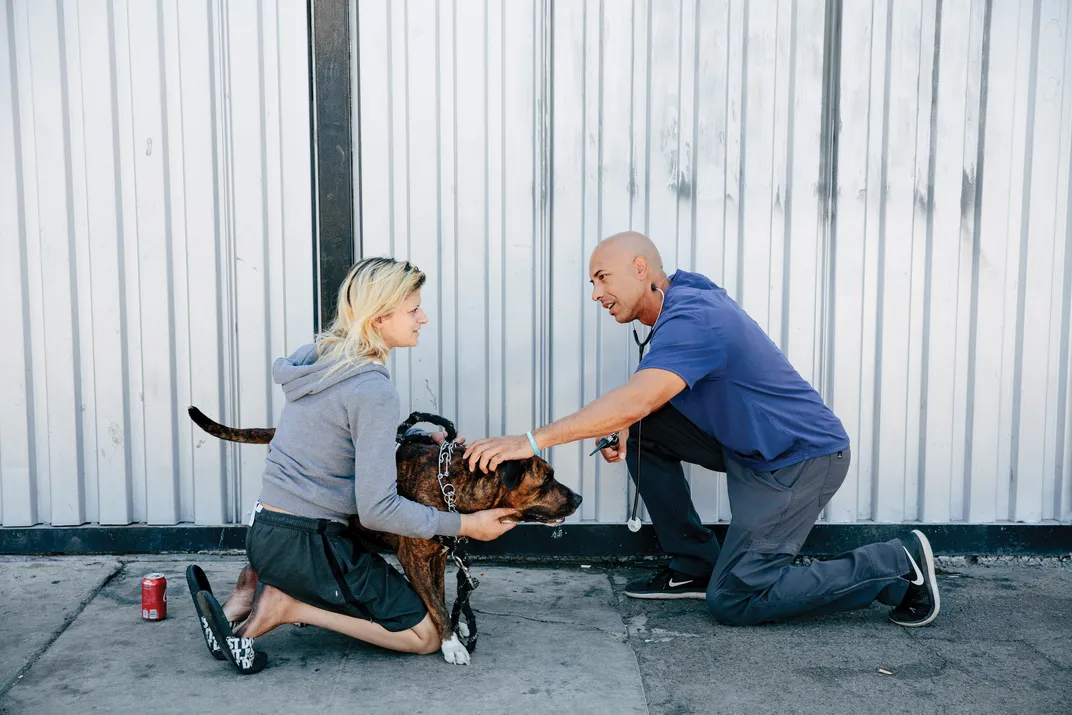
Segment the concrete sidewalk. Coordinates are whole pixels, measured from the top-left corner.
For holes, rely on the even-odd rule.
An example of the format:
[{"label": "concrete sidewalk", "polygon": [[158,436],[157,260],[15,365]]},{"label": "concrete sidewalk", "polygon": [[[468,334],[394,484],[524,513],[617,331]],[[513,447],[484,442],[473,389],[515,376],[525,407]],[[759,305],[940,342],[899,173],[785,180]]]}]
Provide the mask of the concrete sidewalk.
[{"label": "concrete sidewalk", "polygon": [[[482,584],[473,597],[481,636],[471,667],[447,665],[440,656],[396,655],[316,628],[283,627],[256,642],[270,657],[266,671],[244,678],[207,655],[182,574],[187,563],[201,563],[218,592],[227,593],[244,559],[240,556],[183,555],[148,558],[84,557],[37,558],[0,557],[0,713],[129,712],[176,713],[234,711],[417,713],[557,710],[586,713],[645,713],[1072,712],[1072,566],[1066,561],[973,564],[948,560],[941,578],[944,610],[932,627],[911,631],[888,624],[884,607],[794,623],[747,628],[724,628],[707,617],[703,601],[638,602],[620,594],[628,579],[652,573],[651,569],[475,565]],[[154,570],[168,575],[168,620],[151,624],[140,619],[140,577]]]}]

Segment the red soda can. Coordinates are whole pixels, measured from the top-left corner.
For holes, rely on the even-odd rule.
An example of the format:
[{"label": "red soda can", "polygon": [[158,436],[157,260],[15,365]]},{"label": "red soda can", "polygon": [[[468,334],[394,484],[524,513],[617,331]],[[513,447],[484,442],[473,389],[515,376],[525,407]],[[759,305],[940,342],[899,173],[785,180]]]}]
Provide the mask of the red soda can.
[{"label": "red soda can", "polygon": [[142,579],[142,619],[152,621],[162,620],[166,618],[167,607],[166,578],[162,573],[150,573]]}]

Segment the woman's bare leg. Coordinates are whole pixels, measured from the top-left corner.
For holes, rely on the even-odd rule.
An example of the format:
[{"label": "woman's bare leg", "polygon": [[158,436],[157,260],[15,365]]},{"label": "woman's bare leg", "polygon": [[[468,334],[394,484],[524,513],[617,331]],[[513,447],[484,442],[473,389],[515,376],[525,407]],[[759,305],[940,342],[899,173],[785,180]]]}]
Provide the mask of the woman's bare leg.
[{"label": "woman's bare leg", "polygon": [[365,642],[399,652],[426,654],[433,653],[440,649],[441,643],[436,629],[428,614],[418,625],[404,631],[392,632],[373,622],[324,610],[297,600],[272,586],[264,585],[254,602],[248,619],[236,630],[235,635],[246,638],[256,638],[283,624],[298,622],[314,625],[341,633]]}]

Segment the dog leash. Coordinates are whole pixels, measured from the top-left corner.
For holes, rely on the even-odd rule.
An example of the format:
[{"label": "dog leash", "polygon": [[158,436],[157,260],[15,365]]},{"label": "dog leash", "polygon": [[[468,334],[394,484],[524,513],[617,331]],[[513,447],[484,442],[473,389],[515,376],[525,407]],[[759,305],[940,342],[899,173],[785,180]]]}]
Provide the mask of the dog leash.
[{"label": "dog leash", "polygon": [[[475,616],[469,601],[472,593],[479,585],[479,580],[471,574],[468,554],[462,545],[468,538],[460,537],[437,537],[439,541],[447,550],[448,556],[457,564],[457,596],[452,608],[451,617],[452,630],[457,635],[460,618],[464,614],[469,633],[466,639],[459,639],[470,654],[475,651],[477,639],[477,628]],[[455,489],[449,479],[450,466],[457,443],[452,440],[445,440],[440,446],[437,473],[437,480],[445,503],[450,513],[458,513],[455,504],[456,494]]]}]

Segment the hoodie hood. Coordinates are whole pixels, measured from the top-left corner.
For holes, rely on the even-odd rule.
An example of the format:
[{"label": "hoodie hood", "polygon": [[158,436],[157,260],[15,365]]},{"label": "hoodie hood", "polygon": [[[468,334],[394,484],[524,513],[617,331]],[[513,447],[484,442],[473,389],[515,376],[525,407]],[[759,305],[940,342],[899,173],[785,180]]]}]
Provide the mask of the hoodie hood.
[{"label": "hoodie hood", "polygon": [[282,386],[287,401],[291,402],[307,395],[319,393],[341,382],[365,373],[379,372],[389,379],[391,374],[384,366],[374,362],[370,362],[358,367],[346,366],[328,375],[335,362],[317,362],[317,352],[315,344],[306,344],[287,357],[278,359],[274,362],[272,372],[274,382]]}]

